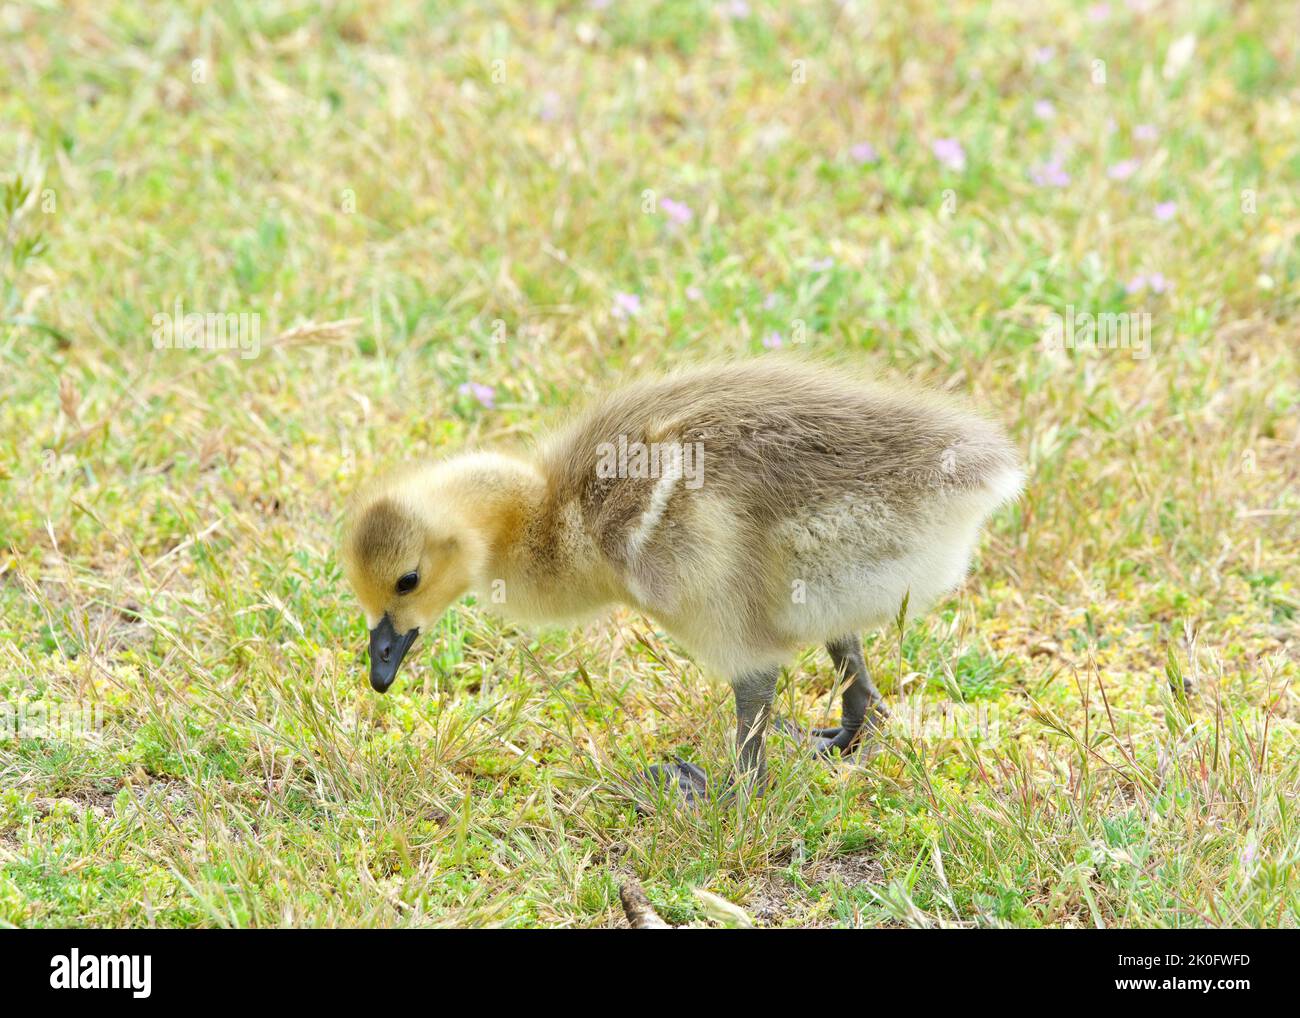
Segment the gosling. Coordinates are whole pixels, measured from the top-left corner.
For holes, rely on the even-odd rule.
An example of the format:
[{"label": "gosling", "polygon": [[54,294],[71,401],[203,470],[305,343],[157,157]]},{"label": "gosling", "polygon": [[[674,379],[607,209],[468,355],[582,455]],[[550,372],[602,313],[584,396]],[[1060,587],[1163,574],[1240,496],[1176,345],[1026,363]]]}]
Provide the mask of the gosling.
[{"label": "gosling", "polygon": [[[999,426],[935,393],[866,382],[840,371],[779,357],[696,369],[629,385],[597,401],[527,458],[476,451],[401,472],[355,494],[347,515],[340,559],[369,624],[370,682],[375,691],[386,692],[416,637],[469,591],[485,606],[523,624],[574,621],[621,602],[654,619],[707,669],[728,678],[735,694],[737,767],[751,788],[767,788],[765,738],[780,670],[805,645],[825,643],[841,683],[842,724],[813,732],[818,752],[849,752],[876,724],[884,705],[865,664],[859,633],[895,620],[906,597],[909,615],[922,611],[962,582],[982,524],[999,505],[1018,496],[1024,478],[1018,454]],[[705,772],[681,761],[652,769],[650,777],[693,798],[706,794]]]}]

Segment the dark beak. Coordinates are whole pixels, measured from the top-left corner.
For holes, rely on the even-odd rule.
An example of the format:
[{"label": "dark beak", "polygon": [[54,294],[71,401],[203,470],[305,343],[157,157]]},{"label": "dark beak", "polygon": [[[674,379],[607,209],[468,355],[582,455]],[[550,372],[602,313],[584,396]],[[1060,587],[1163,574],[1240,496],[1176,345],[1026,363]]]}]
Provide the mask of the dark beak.
[{"label": "dark beak", "polygon": [[380,693],[385,692],[393,682],[398,668],[407,652],[420,632],[417,626],[401,636],[397,633],[389,616],[385,614],[378,625],[370,631],[370,681],[373,688]]}]

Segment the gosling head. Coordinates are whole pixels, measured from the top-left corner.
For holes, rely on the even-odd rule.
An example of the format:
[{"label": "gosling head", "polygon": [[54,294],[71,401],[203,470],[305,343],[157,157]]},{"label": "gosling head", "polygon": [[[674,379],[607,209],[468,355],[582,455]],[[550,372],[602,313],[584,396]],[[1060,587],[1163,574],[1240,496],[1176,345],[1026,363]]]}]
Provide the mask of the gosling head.
[{"label": "gosling head", "polygon": [[347,517],[341,555],[345,574],[364,611],[369,630],[370,682],[375,691],[385,692],[393,682],[402,661],[422,629],[429,630],[447,608],[470,589],[484,554],[481,541],[448,510],[426,502],[429,494],[397,488],[369,494],[359,492]]}]

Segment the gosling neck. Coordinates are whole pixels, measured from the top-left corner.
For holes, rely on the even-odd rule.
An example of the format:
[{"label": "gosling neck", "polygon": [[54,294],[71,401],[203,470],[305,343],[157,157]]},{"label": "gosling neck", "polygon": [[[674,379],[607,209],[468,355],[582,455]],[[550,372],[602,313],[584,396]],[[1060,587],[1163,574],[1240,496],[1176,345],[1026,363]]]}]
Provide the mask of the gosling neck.
[{"label": "gosling neck", "polygon": [[501,576],[501,569],[533,532],[541,513],[546,490],[545,479],[531,464],[516,458],[496,453],[470,453],[455,458],[439,466],[437,481],[466,529],[477,537],[483,551],[482,574]]}]

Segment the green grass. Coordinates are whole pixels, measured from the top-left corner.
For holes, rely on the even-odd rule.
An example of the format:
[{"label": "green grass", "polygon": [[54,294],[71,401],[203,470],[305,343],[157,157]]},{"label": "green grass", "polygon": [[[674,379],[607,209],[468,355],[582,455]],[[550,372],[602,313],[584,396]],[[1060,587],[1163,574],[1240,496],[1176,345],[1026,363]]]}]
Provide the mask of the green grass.
[{"label": "green grass", "polygon": [[[8,9],[0,33],[0,694],[10,710],[94,709],[93,731],[0,733],[0,923],[24,926],[618,925],[618,880],[631,870],[672,923],[720,922],[701,888],[743,908],[757,925],[1294,926],[1300,921],[1300,745],[1296,605],[1300,118],[1295,105],[1297,11],[1281,3],[1112,3],[1104,21],[1071,3],[761,3],[736,18],[714,4],[172,3],[42,3]],[[637,816],[619,779],[673,753],[726,770],[730,698],[645,619],[625,611],[577,630],[524,634],[460,604],[383,698],[366,686],[363,623],[333,557],[341,500],[360,478],[395,462],[524,438],[582,396],[618,378],[710,356],[762,352],[772,332],[791,345],[964,392],[1008,421],[1031,467],[1025,499],[995,518],[962,592],[903,631],[869,638],[868,657],[896,712],[876,758],[831,768],[774,738],[775,791],[746,811],[726,805]],[[260,354],[153,349],[153,315],[185,309],[261,315]],[[1151,352],[1045,350],[1039,336],[1066,309],[1151,313]],[[834,713],[829,662],[812,649],[782,682],[781,711],[805,722]],[[1039,187],[1032,173],[1057,153],[1070,183]],[[958,138],[966,166],[945,167],[930,146]],[[495,387],[493,408],[459,391],[466,381]],[[1127,292],[1126,283],[1157,272],[1169,287]],[[1174,42],[1196,35],[1184,66],[1166,59]],[[617,293],[639,296],[639,315],[615,315]],[[690,221],[675,223],[664,198],[689,205]],[[1126,180],[1107,171],[1130,157],[1140,162]]]}]

